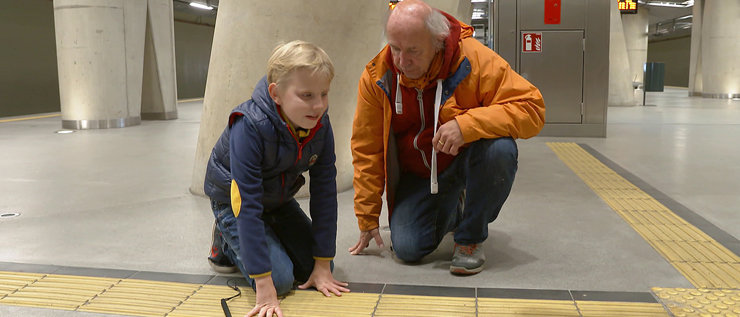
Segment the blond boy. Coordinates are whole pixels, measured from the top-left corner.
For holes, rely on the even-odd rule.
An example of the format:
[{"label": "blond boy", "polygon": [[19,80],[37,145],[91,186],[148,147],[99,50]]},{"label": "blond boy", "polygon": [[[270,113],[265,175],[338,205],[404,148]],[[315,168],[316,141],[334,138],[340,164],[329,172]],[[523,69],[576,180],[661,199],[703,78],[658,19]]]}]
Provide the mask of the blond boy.
[{"label": "blond boy", "polygon": [[[282,316],[277,296],[287,294],[296,282],[301,282],[300,289],[314,287],[327,296],[348,292],[347,285],[334,279],[332,273],[332,260],[335,254],[337,221],[336,174],[333,133],[327,112],[329,87],[335,73],[331,60],[321,48],[303,41],[295,41],[277,46],[268,62],[267,74],[256,86],[251,99],[236,107],[230,114],[227,127],[214,147],[206,171],[205,192],[211,199],[215,221],[212,248],[209,263],[218,272],[241,271],[256,291],[256,305],[247,316]],[[301,174],[309,170],[310,180],[310,220],[293,197],[306,180]]]}]

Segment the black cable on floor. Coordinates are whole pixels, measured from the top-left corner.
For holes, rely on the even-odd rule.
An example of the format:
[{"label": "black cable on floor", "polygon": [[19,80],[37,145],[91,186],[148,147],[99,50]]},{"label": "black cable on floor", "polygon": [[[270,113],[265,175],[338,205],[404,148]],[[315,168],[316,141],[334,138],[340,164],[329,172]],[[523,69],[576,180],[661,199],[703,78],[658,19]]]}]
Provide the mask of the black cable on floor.
[{"label": "black cable on floor", "polygon": [[[236,285],[236,280],[232,279],[228,280],[227,281],[227,286],[228,286],[238,292],[237,293],[237,294],[227,298],[223,298],[219,301],[221,301],[221,306],[223,310],[226,317],[232,317],[230,310],[227,303],[228,301],[241,296],[241,291]],[[233,280],[234,284],[230,284]]]}]

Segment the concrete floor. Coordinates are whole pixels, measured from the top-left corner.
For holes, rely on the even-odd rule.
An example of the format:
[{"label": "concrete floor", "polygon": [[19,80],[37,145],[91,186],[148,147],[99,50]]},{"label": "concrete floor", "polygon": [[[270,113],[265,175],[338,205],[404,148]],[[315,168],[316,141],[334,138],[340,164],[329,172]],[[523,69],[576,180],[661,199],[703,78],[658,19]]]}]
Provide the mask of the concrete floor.
[{"label": "concrete floor", "polygon": [[[740,203],[740,149],[735,145],[740,134],[740,101],[688,98],[685,89],[669,89],[662,93],[648,93],[647,103],[658,106],[612,107],[608,110],[608,138],[564,138],[542,137],[519,141],[519,169],[513,190],[497,221],[489,226],[490,237],[484,246],[488,260],[484,272],[471,277],[455,277],[447,272],[452,251],[451,236],[446,237],[439,249],[417,266],[398,263],[388,249],[369,248],[368,255],[350,256],[346,251],[358,238],[350,190],[339,195],[339,221],[335,275],[340,279],[355,282],[475,287],[649,292],[650,287],[691,287],[690,283],[667,262],[593,192],[547,147],[546,142],[576,142],[588,145],[628,171],[733,236],[740,239],[740,217],[736,211]],[[60,127],[59,118],[0,123],[0,213],[21,212],[21,217],[0,219],[0,262],[10,262],[196,274],[212,274],[206,260],[209,247],[212,216],[207,199],[188,193],[202,105],[199,101],[179,104],[179,119],[172,121],[145,121],[139,126],[122,129],[78,131],[70,134],[54,134]],[[0,316],[16,309],[0,306]],[[390,244],[389,232],[383,231],[383,239]],[[300,201],[307,208],[307,200]]]}]

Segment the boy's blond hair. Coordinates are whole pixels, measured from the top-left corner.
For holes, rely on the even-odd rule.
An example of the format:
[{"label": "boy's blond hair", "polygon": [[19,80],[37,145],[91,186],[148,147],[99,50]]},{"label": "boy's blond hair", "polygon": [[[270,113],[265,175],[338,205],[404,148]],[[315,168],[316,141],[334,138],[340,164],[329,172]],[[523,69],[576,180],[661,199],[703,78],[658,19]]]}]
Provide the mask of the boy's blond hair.
[{"label": "boy's blond hair", "polygon": [[304,41],[296,40],[288,43],[277,45],[268,61],[267,79],[269,83],[275,83],[279,84],[289,76],[294,71],[300,69],[306,69],[310,71],[312,76],[318,74],[325,76],[331,81],[334,75],[334,67],[331,60],[324,50],[314,44]]}]

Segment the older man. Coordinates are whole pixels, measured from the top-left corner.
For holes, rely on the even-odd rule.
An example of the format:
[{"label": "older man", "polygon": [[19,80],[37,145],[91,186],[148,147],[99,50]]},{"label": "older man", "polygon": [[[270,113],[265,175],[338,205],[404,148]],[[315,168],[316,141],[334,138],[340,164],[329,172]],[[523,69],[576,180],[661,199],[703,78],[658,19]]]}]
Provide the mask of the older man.
[{"label": "older man", "polygon": [[538,89],[514,72],[502,58],[473,38],[473,28],[419,0],[402,1],[391,13],[386,26],[387,46],[366,66],[359,84],[359,94],[351,141],[354,169],[354,207],[361,233],[359,240],[349,251],[353,254],[361,253],[373,238],[381,248],[384,244],[378,230],[384,186],[388,205],[392,247],[398,259],[413,263],[435,250],[446,233],[454,231],[455,247],[450,269],[453,274],[467,275],[481,272],[485,261],[482,244],[488,237],[488,224],[495,220],[510,191],[517,168],[518,151],[514,139],[531,137],[538,134],[544,123],[544,102]]}]

